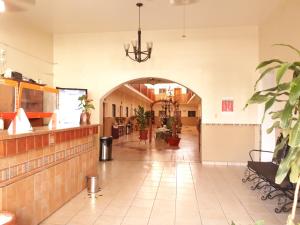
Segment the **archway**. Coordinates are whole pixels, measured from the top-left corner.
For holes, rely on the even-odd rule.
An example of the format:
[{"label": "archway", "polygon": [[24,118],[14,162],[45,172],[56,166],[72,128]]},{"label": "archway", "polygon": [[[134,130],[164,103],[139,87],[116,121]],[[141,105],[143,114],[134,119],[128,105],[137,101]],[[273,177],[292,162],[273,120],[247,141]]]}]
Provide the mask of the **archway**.
[{"label": "archway", "polygon": [[[99,115],[102,122],[102,133],[105,135],[110,135],[106,133],[111,127],[111,123],[106,124],[105,117],[107,113],[107,109],[108,105],[107,100],[109,96],[125,86],[139,84],[143,83],[144,84],[149,84],[154,85],[167,83],[166,84],[172,83],[177,84],[183,87],[187,90],[187,94],[189,98],[186,100],[193,101],[200,101],[199,108],[197,108],[197,116],[194,112],[194,117],[198,117],[193,120],[197,119],[197,123],[194,122],[194,127],[198,129],[198,133],[197,136],[199,144],[197,148],[200,154],[200,162],[202,157],[201,146],[201,127],[202,109],[201,98],[194,92],[190,88],[175,81],[167,79],[154,77],[143,77],[134,79],[121,83],[113,88],[100,98],[100,111]],[[117,110],[117,117],[122,117],[122,111],[124,108],[121,100],[121,105],[114,105],[115,111]],[[162,102],[164,101],[154,100],[150,105],[152,111],[153,102]],[[111,102],[108,107],[112,108]],[[184,114],[188,114],[186,109]],[[149,142],[151,143],[152,138]],[[157,108],[156,111],[157,114]]]}]

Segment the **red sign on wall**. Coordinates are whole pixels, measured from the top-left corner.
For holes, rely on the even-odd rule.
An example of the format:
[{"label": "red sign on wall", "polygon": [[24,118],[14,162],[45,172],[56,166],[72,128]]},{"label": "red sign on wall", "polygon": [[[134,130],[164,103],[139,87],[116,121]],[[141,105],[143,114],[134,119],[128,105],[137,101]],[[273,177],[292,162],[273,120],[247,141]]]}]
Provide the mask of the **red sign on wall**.
[{"label": "red sign on wall", "polygon": [[233,107],[234,101],[231,99],[223,99],[222,102],[222,112],[233,112]]}]

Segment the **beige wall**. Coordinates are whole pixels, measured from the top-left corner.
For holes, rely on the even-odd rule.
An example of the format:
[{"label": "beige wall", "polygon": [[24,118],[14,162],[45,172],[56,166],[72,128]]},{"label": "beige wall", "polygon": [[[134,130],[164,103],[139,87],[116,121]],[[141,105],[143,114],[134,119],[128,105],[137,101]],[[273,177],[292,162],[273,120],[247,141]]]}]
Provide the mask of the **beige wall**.
[{"label": "beige wall", "polygon": [[200,117],[181,117],[181,121],[183,126],[197,126],[199,121],[198,122],[199,118]]},{"label": "beige wall", "polygon": [[[202,160],[209,162],[227,162],[240,163],[247,162],[249,158],[248,152],[252,149],[259,149],[260,145],[260,125],[247,125],[213,124],[203,124],[201,132],[202,134]],[[209,151],[205,151],[205,149],[209,149]]]},{"label": "beige wall", "polygon": [[285,0],[270,16],[259,28],[259,40],[260,60],[264,60],[276,57],[283,58],[286,60],[295,60],[299,59],[297,55],[293,52],[283,47],[277,47],[271,45],[278,44],[283,43],[292,45],[299,49],[300,49],[300,31],[299,26],[300,16],[299,12],[300,8],[299,0]]},{"label": "beige wall", "polygon": [[0,14],[0,49],[5,49],[7,52],[7,59],[6,68],[10,68],[14,71],[20,72],[27,77],[35,79],[41,79],[44,84],[53,85],[53,35],[39,30],[27,23],[26,23],[19,19],[18,14],[14,13],[6,13],[4,14]]},{"label": "beige wall", "polygon": [[[145,63],[135,63],[126,57],[122,46],[124,41],[130,40],[135,36],[135,32],[97,33],[79,34],[63,34],[54,36],[54,61],[58,63],[54,67],[54,74],[55,84],[59,86],[81,87],[88,88],[93,99],[100,99],[118,85],[129,80],[144,77],[157,77],[169,79],[186,86],[192,90],[202,98],[203,112],[203,121],[214,123],[257,123],[257,109],[254,107],[246,111],[241,110],[254,89],[252,88],[256,75],[254,69],[258,62],[258,27],[232,27],[230,28],[219,28],[190,30],[188,38],[183,40],[179,30],[151,31],[143,32],[144,40],[154,40],[153,58]],[[230,115],[222,115],[221,110],[221,97],[233,97],[235,102],[235,112]],[[93,115],[92,121],[102,121],[98,112],[100,100],[96,106],[97,110]]]}]

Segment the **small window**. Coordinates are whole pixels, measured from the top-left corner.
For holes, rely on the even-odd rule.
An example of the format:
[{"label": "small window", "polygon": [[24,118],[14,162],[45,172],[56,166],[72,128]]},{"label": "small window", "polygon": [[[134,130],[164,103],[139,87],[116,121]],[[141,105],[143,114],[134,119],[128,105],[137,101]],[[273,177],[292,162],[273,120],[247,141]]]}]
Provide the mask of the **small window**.
[{"label": "small window", "polygon": [[112,104],[112,117],[116,117],[116,105],[114,104]]},{"label": "small window", "polygon": [[188,111],[188,117],[196,117],[196,111]]},{"label": "small window", "polygon": [[164,88],[159,88],[159,94],[165,94],[166,93],[166,89]]}]

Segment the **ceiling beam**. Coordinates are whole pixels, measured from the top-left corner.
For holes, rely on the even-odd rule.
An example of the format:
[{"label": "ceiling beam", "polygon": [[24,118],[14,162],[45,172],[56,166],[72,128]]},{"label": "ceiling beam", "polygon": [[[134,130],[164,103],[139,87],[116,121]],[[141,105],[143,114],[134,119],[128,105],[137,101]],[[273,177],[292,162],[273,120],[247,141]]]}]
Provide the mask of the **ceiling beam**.
[{"label": "ceiling beam", "polygon": [[145,100],[149,102],[149,103],[153,103],[153,101],[149,98],[134,88],[127,84],[124,84],[124,88],[125,87],[135,94],[141,97]]}]

